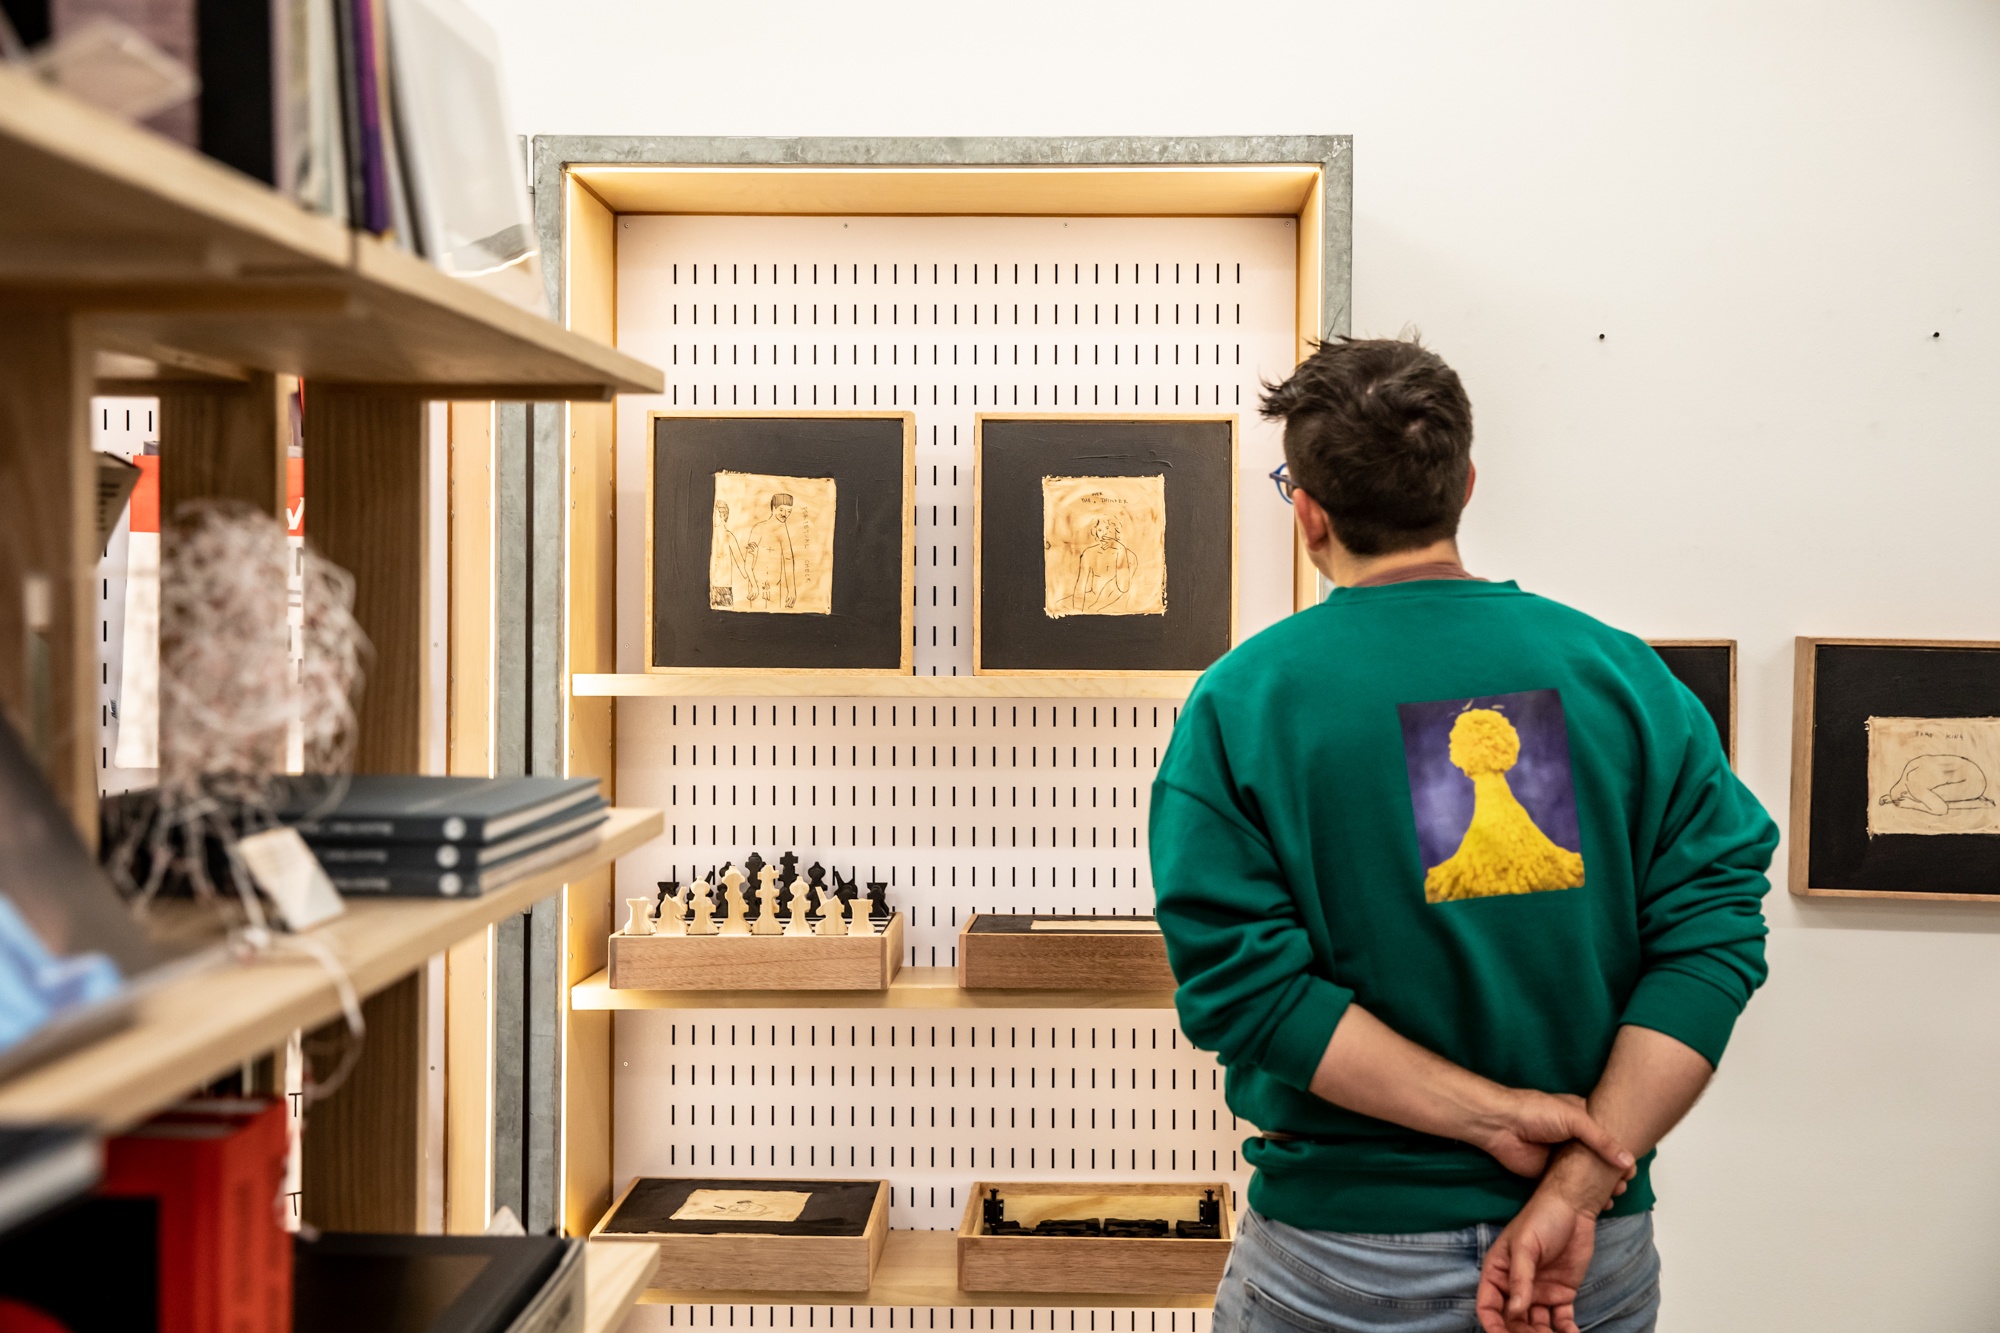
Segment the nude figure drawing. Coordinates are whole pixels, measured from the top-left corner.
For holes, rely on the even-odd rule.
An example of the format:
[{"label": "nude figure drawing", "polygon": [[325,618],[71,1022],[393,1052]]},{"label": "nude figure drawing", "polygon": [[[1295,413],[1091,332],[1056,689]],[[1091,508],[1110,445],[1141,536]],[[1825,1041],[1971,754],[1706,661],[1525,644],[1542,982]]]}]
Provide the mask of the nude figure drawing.
[{"label": "nude figure drawing", "polygon": [[2000,774],[2000,718],[1920,718],[1880,717],[1868,719],[1868,834],[2000,834],[2000,807],[1991,786],[1991,775]]},{"label": "nude figure drawing", "polygon": [[1044,570],[1045,614],[1054,619],[1074,615],[1160,615],[1165,613],[1166,597],[1164,476],[1042,477],[1045,566]]}]

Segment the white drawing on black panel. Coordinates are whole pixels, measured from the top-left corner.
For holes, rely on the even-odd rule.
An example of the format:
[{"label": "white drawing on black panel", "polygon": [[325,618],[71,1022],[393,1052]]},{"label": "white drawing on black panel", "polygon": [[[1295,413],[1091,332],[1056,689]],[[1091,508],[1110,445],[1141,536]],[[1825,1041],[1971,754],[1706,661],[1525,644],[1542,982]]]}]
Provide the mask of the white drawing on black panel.
[{"label": "white drawing on black panel", "polygon": [[1909,760],[1894,787],[1878,798],[1878,804],[1891,805],[1940,817],[1950,814],[1953,810],[1995,806],[1995,801],[1985,796],[1988,778],[1978,764],[1963,756],[1952,754],[1925,754]]}]

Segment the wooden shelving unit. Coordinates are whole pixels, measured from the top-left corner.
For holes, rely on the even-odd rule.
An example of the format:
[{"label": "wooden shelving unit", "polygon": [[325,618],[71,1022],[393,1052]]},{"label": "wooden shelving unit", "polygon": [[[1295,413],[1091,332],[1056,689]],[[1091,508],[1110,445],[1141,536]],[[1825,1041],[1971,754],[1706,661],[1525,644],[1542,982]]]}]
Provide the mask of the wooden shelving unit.
[{"label": "wooden shelving unit", "polygon": [[585,1256],[585,1301],[583,1333],[612,1333],[623,1321],[657,1267],[658,1246],[643,1243],[588,1241]]},{"label": "wooden shelving unit", "polygon": [[1062,990],[967,990],[959,988],[955,967],[902,967],[886,991],[732,991],[612,989],[603,970],[572,987],[569,1005],[577,1011],[690,1009],[876,1009],[901,1010],[1030,1009],[1142,1010],[1173,1009],[1171,991],[1137,992]]},{"label": "wooden shelving unit", "polygon": [[1191,675],[1082,676],[1078,675],[858,675],[806,672],[733,671],[676,673],[579,673],[572,676],[572,692],[579,697],[645,698],[650,697],[837,697],[974,700],[1031,699],[1184,700],[1198,677]]},{"label": "wooden shelving unit", "polygon": [[[0,1121],[85,1120],[110,1133],[132,1126],[199,1085],[282,1044],[293,1030],[313,1027],[340,1017],[340,1000],[331,976],[304,951],[283,951],[263,959],[230,963],[175,980],[141,997],[137,1019],[130,1027],[0,1085]],[[596,848],[560,865],[473,900],[352,900],[346,914],[311,933],[340,963],[361,995],[377,992],[469,934],[523,910],[570,880],[580,879],[659,834],[663,816],[654,810],[615,809]]]},{"label": "wooden shelving unit", "polygon": [[1213,1292],[1167,1295],[1067,1293],[986,1293],[961,1291],[957,1285],[956,1232],[891,1230],[872,1285],[866,1292],[784,1292],[679,1290],[651,1287],[639,1294],[639,1304],[726,1306],[893,1306],[897,1307],[1210,1309],[1213,1304]]}]

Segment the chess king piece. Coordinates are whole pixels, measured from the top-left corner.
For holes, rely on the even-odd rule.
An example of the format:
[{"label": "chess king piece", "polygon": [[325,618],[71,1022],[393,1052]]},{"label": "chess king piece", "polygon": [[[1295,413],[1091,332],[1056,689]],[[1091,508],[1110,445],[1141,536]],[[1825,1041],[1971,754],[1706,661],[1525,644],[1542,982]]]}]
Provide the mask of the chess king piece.
[{"label": "chess king piece", "polygon": [[678,891],[678,885],[674,885],[675,892],[664,894],[659,901],[656,933],[666,936],[684,937],[688,932],[684,916],[685,908]]},{"label": "chess king piece", "polygon": [[779,888],[777,882],[778,870],[775,866],[765,865],[759,871],[760,882],[756,892],[762,909],[752,923],[751,933],[758,935],[780,935],[783,931],[783,924],[778,913]]},{"label": "chess king piece", "polygon": [[747,935],[751,933],[746,914],[746,901],[741,889],[744,879],[742,872],[732,865],[723,874],[722,879],[726,887],[725,896],[727,915],[718,933],[725,935]]},{"label": "chess king piece", "polygon": [[713,918],[714,905],[711,895],[711,887],[706,881],[697,881],[693,887],[692,908],[692,917],[686,933],[693,936],[706,936],[718,933]]},{"label": "chess king piece", "polygon": [[643,897],[635,897],[627,900],[630,914],[625,933],[632,936],[654,935],[653,900]]},{"label": "chess king piece", "polygon": [[827,892],[821,899],[822,904],[818,934],[822,936],[844,936],[848,934],[847,905],[836,895]]},{"label": "chess king piece", "polygon": [[801,891],[804,886],[798,882],[800,878],[797,868],[798,858],[795,852],[787,851],[778,859],[781,870],[780,883],[793,893]]},{"label": "chess king piece", "polygon": [[790,897],[790,911],[783,934],[788,937],[805,937],[814,933],[808,916],[809,903],[804,882],[798,880]]},{"label": "chess king piece", "polygon": [[[762,881],[762,871],[766,863],[758,852],[753,851],[743,862],[743,877],[751,895],[757,894]],[[754,922],[761,915],[759,903],[753,895],[748,898],[748,918]]]}]

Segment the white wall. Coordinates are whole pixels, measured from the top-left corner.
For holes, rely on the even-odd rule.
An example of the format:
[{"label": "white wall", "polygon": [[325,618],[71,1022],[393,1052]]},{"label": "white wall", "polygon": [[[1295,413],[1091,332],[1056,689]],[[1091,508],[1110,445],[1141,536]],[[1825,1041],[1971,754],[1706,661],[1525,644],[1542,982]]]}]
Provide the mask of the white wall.
[{"label": "white wall", "polygon": [[[521,129],[530,133],[981,134],[1352,132],[1357,146],[1355,329],[1390,334],[1411,323],[1465,374],[1478,413],[1481,486],[1465,534],[1469,562],[1651,636],[1730,636],[1743,642],[1742,772],[1775,813],[1787,804],[1791,642],[1795,633],[2000,638],[1991,501],[2000,491],[2000,301],[2000,9],[1986,0],[1699,4],[1275,3],[749,4],[472,0],[502,30]],[[1713,1092],[1665,1150],[1659,1173],[1669,1330],[1990,1330],[2000,1282],[2000,910],[1797,904],[1780,888],[1771,899],[1773,982],[1753,1004]]]}]

